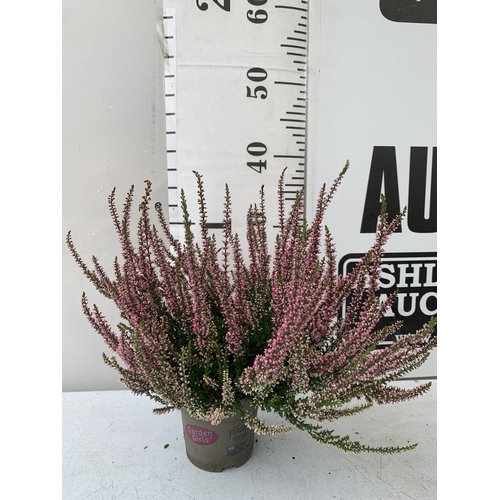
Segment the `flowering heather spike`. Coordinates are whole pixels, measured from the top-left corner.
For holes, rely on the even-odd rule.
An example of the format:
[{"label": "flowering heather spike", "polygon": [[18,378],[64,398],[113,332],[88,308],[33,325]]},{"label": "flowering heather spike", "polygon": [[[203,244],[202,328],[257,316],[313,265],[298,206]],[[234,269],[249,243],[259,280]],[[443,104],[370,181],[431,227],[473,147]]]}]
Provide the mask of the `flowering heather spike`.
[{"label": "flowering heather spike", "polygon": [[263,422],[257,417],[248,412],[242,410],[242,416],[246,426],[258,434],[265,435],[269,434],[274,435],[291,432],[292,428],[288,426],[286,427],[281,427],[272,425],[268,425]]},{"label": "flowering heather spike", "polygon": [[[108,199],[108,205],[121,247],[121,260],[115,257],[113,278],[107,275],[97,258],[92,256],[93,269],[89,268],[78,253],[69,232],[65,240],[74,260],[91,283],[116,305],[122,319],[115,332],[96,306],[90,308],[85,293],[82,297],[82,309],[90,324],[122,361],[103,355],[104,362],[119,372],[122,382],[135,394],[145,394],[161,406],[153,412],[160,414],[183,407],[194,417],[217,423],[241,409],[240,401],[245,398],[263,410],[273,410],[318,441],[351,452],[391,453],[413,449],[415,445],[399,447],[371,447],[336,434],[308,421],[330,421],[364,411],[376,404],[391,404],[418,397],[428,391],[429,383],[410,389],[401,389],[389,384],[423,364],[436,344],[434,319],[413,334],[404,336],[384,349],[375,349],[378,343],[399,331],[402,321],[385,328],[377,325],[396,295],[382,302],[378,298],[381,263],[385,244],[400,224],[404,211],[389,222],[385,198],[381,198],[381,211],[373,244],[350,273],[338,276],[336,249],[333,237],[323,221],[328,206],[348,167],[348,162],[331,187],[324,186],[319,192],[314,216],[310,226],[303,219],[304,191],[299,191],[289,213],[285,215],[283,170],[278,185],[278,211],[279,229],[272,257],[268,251],[264,187],[260,189],[260,201],[247,210],[248,263],[244,260],[240,237],[231,231],[231,195],[226,184],[223,212],[222,247],[218,247],[216,238],[208,236],[206,201],[202,176],[196,172],[201,238],[201,244],[196,241],[184,191],[180,193],[185,235],[184,243],[173,237],[160,203],[154,205],[162,235],[149,218],[153,186],[147,180],[141,203],[135,243],[131,235],[131,214],[134,188],[127,193],[121,218],[116,208],[114,188]],[[269,426],[250,413],[244,413],[245,424],[259,433],[289,432],[290,428]],[[346,310],[342,318],[337,314],[345,302]]]},{"label": "flowering heather spike", "polygon": [[116,208],[115,199],[116,188],[113,188],[112,192],[111,193],[108,198],[108,205],[110,213],[112,217],[113,222],[115,226],[116,231],[120,234],[121,230],[121,226],[119,217],[118,212]]},{"label": "flowering heather spike", "polygon": [[97,276],[95,271],[91,271],[89,268],[81,258],[77,251],[72,239],[71,235],[71,231],[68,231],[66,238],[66,243],[75,261],[80,268],[84,274],[100,293],[105,293],[102,286],[101,282]]},{"label": "flowering heather spike", "polygon": [[285,167],[281,174],[278,185],[278,210],[279,222],[280,232],[283,232],[284,227],[285,215],[285,208],[284,179],[285,171],[288,169]]},{"label": "flowering heather spike", "polygon": [[227,277],[228,275],[229,266],[230,250],[230,243],[232,239],[231,226],[231,199],[229,187],[225,183],[225,199],[223,215],[223,269]]},{"label": "flowering heather spike", "polygon": [[174,237],[165,218],[163,211],[162,204],[158,201],[155,205],[155,209],[157,213],[158,220],[162,229],[165,234],[167,240],[164,245],[167,257],[173,262],[174,262],[176,258],[173,254],[168,247],[169,244],[173,249],[179,259],[182,253],[182,247],[178,240]]},{"label": "flowering heather spike", "polygon": [[194,242],[194,236],[191,230],[192,220],[191,222],[190,216],[188,211],[187,202],[185,195],[184,189],[181,189],[180,193],[181,207],[182,212],[183,216],[184,227],[186,238],[189,242]]},{"label": "flowering heather spike", "polygon": [[208,244],[207,214],[206,209],[206,202],[204,192],[203,182],[201,174],[195,171],[193,171],[197,179],[198,191],[198,199],[199,211],[201,234],[203,246],[205,250]]}]

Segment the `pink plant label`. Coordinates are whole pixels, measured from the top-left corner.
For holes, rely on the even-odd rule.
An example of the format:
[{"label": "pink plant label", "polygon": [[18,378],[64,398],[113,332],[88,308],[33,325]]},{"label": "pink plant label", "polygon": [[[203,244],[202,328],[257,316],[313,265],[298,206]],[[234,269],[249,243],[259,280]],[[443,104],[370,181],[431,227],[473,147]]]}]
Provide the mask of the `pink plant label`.
[{"label": "pink plant label", "polygon": [[202,445],[209,445],[215,443],[219,438],[218,433],[212,430],[201,427],[187,424],[185,427],[186,434],[190,440],[197,444]]}]

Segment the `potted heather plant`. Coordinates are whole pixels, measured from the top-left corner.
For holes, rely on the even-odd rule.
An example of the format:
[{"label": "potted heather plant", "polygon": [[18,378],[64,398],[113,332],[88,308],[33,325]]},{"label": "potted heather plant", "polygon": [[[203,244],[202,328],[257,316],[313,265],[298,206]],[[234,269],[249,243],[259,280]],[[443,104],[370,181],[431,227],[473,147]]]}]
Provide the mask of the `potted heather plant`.
[{"label": "potted heather plant", "polygon": [[[394,301],[395,295],[381,302],[378,296],[380,265],[387,239],[398,228],[404,213],[389,221],[384,200],[373,245],[348,275],[338,275],[334,241],[322,218],[347,169],[348,163],[329,189],[324,185],[318,195],[315,214],[310,226],[302,220],[304,192],[300,190],[289,213],[285,214],[283,172],[278,185],[279,227],[272,256],[268,248],[264,188],[260,192],[260,202],[247,209],[247,257],[241,239],[231,231],[232,198],[226,184],[221,245],[208,232],[203,177],[197,173],[200,241],[195,238],[184,192],[180,191],[185,235],[183,243],[173,238],[160,203],[155,204],[158,225],[150,219],[151,183],[147,181],[140,208],[136,244],[132,240],[131,215],[134,187],[128,191],[121,218],[115,204],[115,189],[108,198],[109,209],[122,247],[122,262],[114,258],[114,277],[109,277],[95,256],[92,269],[83,261],[68,232],[67,244],[77,264],[98,291],[115,303],[123,320],[113,329],[96,305],[90,306],[84,293],[82,297],[83,311],[90,323],[117,356],[103,355],[104,362],[118,371],[124,384],[135,394],[148,396],[159,404],[156,415],[181,409],[188,458],[201,469],[216,471],[246,462],[252,453],[254,434],[289,432],[293,426],[310,434],[313,439],[349,452],[393,453],[413,449],[417,444],[398,447],[372,447],[322,427],[321,423],[360,413],[376,404],[397,403],[423,395],[430,387],[430,382],[407,390],[391,383],[424,363],[435,344],[434,318],[418,332],[400,338],[388,348],[377,350],[376,345],[399,330],[401,323],[378,329],[380,319]],[[257,410],[273,411],[288,421],[288,428],[268,425],[258,417]],[[338,314],[343,304],[348,304],[342,317]]]}]

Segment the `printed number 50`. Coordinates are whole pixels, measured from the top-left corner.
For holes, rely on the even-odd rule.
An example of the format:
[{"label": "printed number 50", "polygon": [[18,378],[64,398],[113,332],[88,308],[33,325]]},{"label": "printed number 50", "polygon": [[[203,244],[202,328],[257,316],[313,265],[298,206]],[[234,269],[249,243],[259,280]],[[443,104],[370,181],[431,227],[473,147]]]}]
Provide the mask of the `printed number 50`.
[{"label": "printed number 50", "polygon": [[[251,68],[247,73],[248,79],[253,82],[259,83],[263,81],[267,78],[267,73],[264,69],[260,68]],[[259,85],[254,88],[252,93],[252,89],[248,86],[246,87],[247,91],[247,97],[255,98],[259,97],[262,99],[267,99],[267,90],[265,86]]]}]

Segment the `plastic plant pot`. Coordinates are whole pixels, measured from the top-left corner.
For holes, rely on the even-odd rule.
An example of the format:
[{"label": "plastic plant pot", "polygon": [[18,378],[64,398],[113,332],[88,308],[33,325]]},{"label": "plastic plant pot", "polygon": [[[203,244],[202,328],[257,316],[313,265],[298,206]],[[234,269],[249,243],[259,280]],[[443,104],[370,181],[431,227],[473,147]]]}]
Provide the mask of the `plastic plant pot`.
[{"label": "plastic plant pot", "polygon": [[[197,467],[208,472],[221,472],[224,468],[239,467],[248,461],[252,455],[254,439],[254,432],[246,427],[241,418],[241,412],[237,412],[234,416],[224,419],[218,426],[212,426],[210,422],[202,421],[193,418],[182,408],[181,414],[187,458]],[[244,400],[241,404],[245,410],[250,412],[256,417],[258,409],[251,406]]]}]

